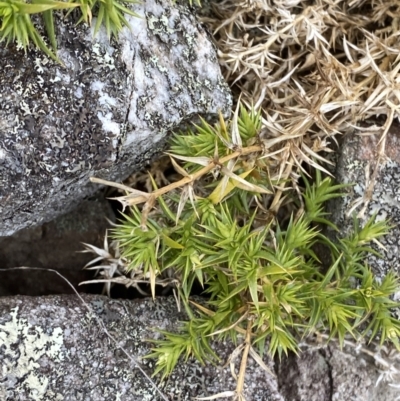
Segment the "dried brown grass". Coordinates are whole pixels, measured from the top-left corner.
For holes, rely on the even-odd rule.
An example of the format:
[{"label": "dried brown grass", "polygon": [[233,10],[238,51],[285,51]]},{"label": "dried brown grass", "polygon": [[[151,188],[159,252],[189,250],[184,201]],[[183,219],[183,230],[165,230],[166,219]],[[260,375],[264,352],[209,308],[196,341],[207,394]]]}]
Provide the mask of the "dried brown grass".
[{"label": "dried brown grass", "polygon": [[232,87],[236,100],[240,97],[245,104],[261,107],[263,114],[263,141],[268,152],[272,179],[281,178],[294,182],[305,163],[323,169],[328,160],[326,152],[331,152],[338,135],[361,130],[359,122],[380,116],[387,119],[367,133],[381,135],[381,147],[377,151],[377,158],[383,161],[386,132],[393,120],[400,118],[400,45],[399,32],[400,2],[396,0],[248,0],[240,1],[230,0],[216,1],[210,0],[200,11],[202,21],[207,24],[213,35],[218,51],[218,57],[226,80]]}]

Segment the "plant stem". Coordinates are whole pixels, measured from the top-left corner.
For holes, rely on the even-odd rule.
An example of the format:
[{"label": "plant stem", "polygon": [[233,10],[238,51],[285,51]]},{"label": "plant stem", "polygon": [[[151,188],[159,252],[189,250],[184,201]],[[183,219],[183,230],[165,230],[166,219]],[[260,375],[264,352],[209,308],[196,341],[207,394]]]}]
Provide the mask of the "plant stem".
[{"label": "plant stem", "polygon": [[243,397],[243,393],[245,374],[247,365],[248,355],[250,350],[251,344],[251,334],[252,324],[250,320],[248,320],[247,331],[246,329],[245,346],[241,361],[239,374],[237,384],[236,391],[237,395],[239,398]]}]

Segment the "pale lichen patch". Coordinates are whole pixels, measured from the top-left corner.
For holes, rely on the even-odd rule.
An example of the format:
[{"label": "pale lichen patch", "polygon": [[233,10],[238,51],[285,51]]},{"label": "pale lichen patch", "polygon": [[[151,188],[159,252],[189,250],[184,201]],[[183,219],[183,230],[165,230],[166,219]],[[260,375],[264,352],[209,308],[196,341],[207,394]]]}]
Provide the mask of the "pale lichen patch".
[{"label": "pale lichen patch", "polygon": [[120,133],[120,129],[119,124],[112,120],[112,113],[108,113],[104,115],[100,112],[98,112],[97,116],[102,123],[102,127],[104,131],[113,133],[115,135],[119,135]]},{"label": "pale lichen patch", "polygon": [[1,354],[2,358],[2,375],[5,379],[6,386],[18,382],[18,386],[22,389],[35,401],[45,400],[44,396],[49,383],[48,378],[38,372],[39,364],[41,358],[46,357],[56,361],[62,361],[64,357],[62,350],[64,340],[62,331],[59,327],[52,330],[46,330],[39,326],[30,325],[27,320],[18,317],[18,312],[19,308],[15,307],[10,313],[12,319],[0,325],[0,342],[2,346]]}]

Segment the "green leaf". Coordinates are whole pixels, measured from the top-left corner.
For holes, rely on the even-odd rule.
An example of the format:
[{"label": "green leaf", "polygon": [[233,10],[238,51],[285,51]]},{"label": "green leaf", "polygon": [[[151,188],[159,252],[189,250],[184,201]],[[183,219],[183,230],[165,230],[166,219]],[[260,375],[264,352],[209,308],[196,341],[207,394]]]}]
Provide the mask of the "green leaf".
[{"label": "green leaf", "polygon": [[169,237],[163,233],[161,234],[163,241],[167,247],[174,249],[184,249],[184,246],[173,240]]},{"label": "green leaf", "polygon": [[13,5],[17,7],[19,14],[33,14],[42,13],[47,10],[64,9],[71,9],[79,6],[74,4],[68,3],[49,0],[33,0],[31,4],[29,3],[13,1]]},{"label": "green leaf", "polygon": [[275,330],[271,334],[270,344],[269,347],[269,351],[272,357],[277,353],[281,360],[283,352],[287,356],[289,351],[293,352],[298,355],[298,347],[297,342],[293,336],[286,328],[282,328],[277,326]]},{"label": "green leaf", "polygon": [[258,312],[259,307],[258,292],[257,285],[258,287],[257,278],[257,271],[253,271],[249,277],[248,275],[248,283],[249,289],[251,296],[251,298]]},{"label": "green leaf", "polygon": [[320,283],[318,287],[321,289],[325,288],[331,281],[333,276],[337,271],[339,264],[343,255],[341,254],[328,270],[328,272],[326,273],[324,278]]},{"label": "green leaf", "polygon": [[54,50],[56,51],[57,47],[57,43],[55,35],[54,24],[53,14],[51,10],[48,10],[43,13],[43,18],[47,34],[49,38],[51,44]]}]

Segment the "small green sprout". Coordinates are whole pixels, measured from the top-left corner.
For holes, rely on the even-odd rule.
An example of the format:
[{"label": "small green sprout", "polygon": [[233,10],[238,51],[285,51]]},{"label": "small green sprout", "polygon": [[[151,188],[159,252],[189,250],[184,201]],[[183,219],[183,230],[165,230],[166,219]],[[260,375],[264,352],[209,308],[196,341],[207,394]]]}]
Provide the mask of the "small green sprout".
[{"label": "small green sprout", "polygon": [[53,17],[52,10],[68,9],[77,7],[78,5],[69,3],[50,0],[33,0],[31,4],[24,1],[10,0],[0,1],[0,20],[2,23],[0,30],[0,42],[6,40],[7,45],[11,41],[16,41],[18,45],[26,50],[31,41],[51,58],[56,60],[56,57],[48,48],[43,39],[35,27],[30,17],[31,14],[43,14],[44,23],[51,43],[55,47],[56,42],[55,38]]},{"label": "small green sprout", "polygon": [[[84,22],[90,25],[92,21],[93,15],[97,17],[94,33],[95,36],[103,24],[105,26],[108,37],[115,36],[119,33],[124,26],[132,28],[124,15],[129,15],[140,18],[141,17],[123,4],[125,3],[140,4],[139,0],[71,0],[67,2],[51,0],[34,0],[30,3],[23,0],[5,0],[0,2],[0,42],[6,41],[6,43],[15,42],[26,51],[31,42],[53,60],[60,62],[55,53],[57,49],[57,44],[53,14],[53,10],[59,10],[68,9],[67,17],[75,7],[80,9],[81,16],[77,22],[77,24]],[[30,15],[37,14],[42,15],[47,36],[52,48],[52,51],[47,45],[44,39],[39,33],[32,21]],[[199,1],[195,0],[196,4],[200,5]],[[192,0],[188,1],[192,5]]]}]

